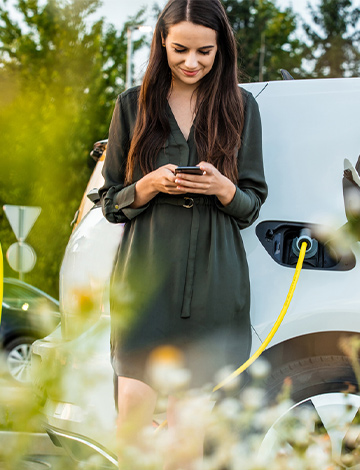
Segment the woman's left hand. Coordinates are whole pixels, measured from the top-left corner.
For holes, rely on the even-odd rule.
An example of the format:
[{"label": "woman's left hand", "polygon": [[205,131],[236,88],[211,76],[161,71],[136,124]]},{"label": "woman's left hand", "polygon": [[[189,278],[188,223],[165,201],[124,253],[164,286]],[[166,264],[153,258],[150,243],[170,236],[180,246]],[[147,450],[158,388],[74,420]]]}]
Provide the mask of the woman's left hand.
[{"label": "woman's left hand", "polygon": [[198,165],[204,173],[201,175],[186,174],[182,173],[177,175],[175,182],[177,185],[177,189],[190,193],[208,195],[215,195],[224,206],[228,205],[234,197],[236,190],[236,186],[226,177],[222,174],[211,164],[207,162],[200,162]]}]

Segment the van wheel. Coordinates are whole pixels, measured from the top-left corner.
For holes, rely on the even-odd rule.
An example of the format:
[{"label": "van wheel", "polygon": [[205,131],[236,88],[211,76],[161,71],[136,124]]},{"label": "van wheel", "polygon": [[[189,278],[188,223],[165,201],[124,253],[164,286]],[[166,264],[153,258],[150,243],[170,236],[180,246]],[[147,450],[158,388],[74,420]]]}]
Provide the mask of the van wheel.
[{"label": "van wheel", "polygon": [[5,348],[7,356],[6,359],[8,369],[11,375],[16,381],[24,383],[29,383],[31,380],[31,347],[32,343],[37,339],[30,336],[22,336],[17,338],[16,338],[6,344]]},{"label": "van wheel", "polygon": [[328,355],[330,356],[316,356],[302,359],[285,364],[272,372],[267,381],[267,397],[272,402],[281,391],[285,380],[290,381],[291,397],[296,403],[309,397],[323,393],[349,391],[353,393],[357,393],[359,389],[353,369],[348,358],[343,356]]},{"label": "van wheel", "polygon": [[[294,361],[284,365],[273,372],[268,381],[269,387],[267,391],[270,399],[274,400],[282,388],[285,379],[289,380],[291,388],[290,396],[293,402],[268,430],[261,446],[261,453],[269,459],[280,453],[290,455],[297,452],[296,436],[301,435],[305,442],[310,442],[318,436],[328,439],[330,446],[330,456],[334,462],[341,462],[341,468],[360,468],[360,459],[358,454],[352,450],[347,432],[351,423],[358,422],[360,418],[360,403],[359,388],[351,365],[347,357],[341,356],[317,356]],[[305,438],[308,433],[309,439]]]},{"label": "van wheel", "polygon": [[328,461],[320,468],[335,468],[332,464],[337,463],[336,468],[343,468],[355,470],[360,468],[360,458],[357,443],[360,401],[360,396],[355,394],[339,392],[333,392],[312,396],[289,407],[274,423],[267,432],[261,444],[259,454],[266,459],[273,459],[278,456],[292,458],[298,458],[305,455],[307,449],[314,449],[314,443],[317,450],[317,455],[322,454]]}]

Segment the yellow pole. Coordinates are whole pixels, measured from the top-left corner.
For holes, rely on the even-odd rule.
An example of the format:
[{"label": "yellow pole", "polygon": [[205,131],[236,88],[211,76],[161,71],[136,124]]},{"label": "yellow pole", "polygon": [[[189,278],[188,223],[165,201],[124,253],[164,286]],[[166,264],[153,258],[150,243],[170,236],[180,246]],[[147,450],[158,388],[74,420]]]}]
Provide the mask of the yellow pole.
[{"label": "yellow pole", "polygon": [[0,243],[0,323],[1,321],[2,308],[3,292],[3,257],[1,245]]}]

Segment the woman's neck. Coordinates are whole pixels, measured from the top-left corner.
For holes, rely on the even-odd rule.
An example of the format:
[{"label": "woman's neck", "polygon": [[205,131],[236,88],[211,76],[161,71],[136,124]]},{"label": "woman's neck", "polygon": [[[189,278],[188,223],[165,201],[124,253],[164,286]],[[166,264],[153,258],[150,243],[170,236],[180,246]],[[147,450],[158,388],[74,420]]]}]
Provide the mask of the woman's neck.
[{"label": "woman's neck", "polygon": [[189,135],[196,113],[196,99],[195,86],[194,88],[187,86],[184,87],[173,84],[168,97],[168,101],[178,125],[186,140],[188,139]]},{"label": "woman's neck", "polygon": [[198,84],[197,83],[192,85],[187,84],[182,82],[179,80],[173,80],[171,86],[170,90],[170,94],[175,94],[179,96],[183,96],[185,100],[186,98],[190,99],[194,94],[195,97],[196,88],[197,90]]}]

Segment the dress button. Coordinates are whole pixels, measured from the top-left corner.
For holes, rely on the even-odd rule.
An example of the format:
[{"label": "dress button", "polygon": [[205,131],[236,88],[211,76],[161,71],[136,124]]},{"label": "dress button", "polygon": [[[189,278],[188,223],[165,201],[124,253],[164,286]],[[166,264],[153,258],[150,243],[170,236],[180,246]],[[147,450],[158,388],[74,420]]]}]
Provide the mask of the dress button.
[{"label": "dress button", "polygon": [[119,209],[119,205],[115,205],[115,209],[119,210],[117,209]]}]

